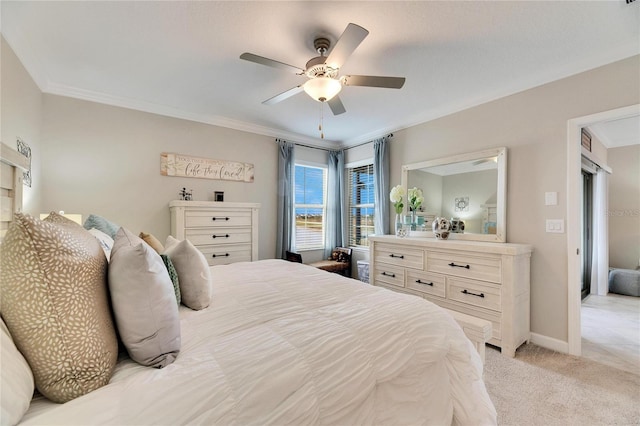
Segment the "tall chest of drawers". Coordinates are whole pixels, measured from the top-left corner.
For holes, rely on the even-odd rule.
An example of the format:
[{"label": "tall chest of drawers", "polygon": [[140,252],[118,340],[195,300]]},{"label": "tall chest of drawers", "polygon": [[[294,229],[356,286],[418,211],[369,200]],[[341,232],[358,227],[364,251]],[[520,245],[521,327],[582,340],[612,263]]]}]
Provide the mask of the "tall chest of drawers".
[{"label": "tall chest of drawers", "polygon": [[445,308],[491,321],[493,326],[490,344],[500,347],[503,354],[514,357],[516,348],[530,339],[530,259],[533,247],[523,244],[474,242],[458,240],[438,240],[427,238],[401,238],[387,235],[370,237],[370,282],[375,285],[425,298]]},{"label": "tall chest of drawers", "polygon": [[253,261],[258,260],[258,216],[260,204],[256,203],[240,203],[197,201],[171,201],[169,205],[171,221],[171,235],[178,239],[188,239],[204,254],[210,266],[246,261]]}]

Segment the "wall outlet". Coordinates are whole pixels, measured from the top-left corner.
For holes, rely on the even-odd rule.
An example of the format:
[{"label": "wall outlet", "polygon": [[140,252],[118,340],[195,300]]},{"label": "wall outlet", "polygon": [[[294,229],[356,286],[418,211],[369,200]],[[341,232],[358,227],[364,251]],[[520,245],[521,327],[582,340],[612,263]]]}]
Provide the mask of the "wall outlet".
[{"label": "wall outlet", "polygon": [[551,233],[564,233],[564,220],[562,219],[547,219],[546,222],[546,232]]}]

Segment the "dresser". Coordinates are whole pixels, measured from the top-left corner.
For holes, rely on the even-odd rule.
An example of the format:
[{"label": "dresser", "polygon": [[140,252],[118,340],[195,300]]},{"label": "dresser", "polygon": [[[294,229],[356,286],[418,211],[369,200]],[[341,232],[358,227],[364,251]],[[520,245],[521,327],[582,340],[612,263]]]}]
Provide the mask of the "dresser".
[{"label": "dresser", "polygon": [[253,261],[258,260],[258,216],[260,204],[254,203],[213,202],[205,201],[171,201],[169,205],[171,221],[171,235],[180,240],[187,239],[193,243],[206,257],[210,266],[246,261]]},{"label": "dresser", "polygon": [[390,235],[380,236],[370,236],[370,282],[375,285],[425,298],[447,309],[490,321],[492,325],[492,334],[487,343],[500,347],[503,354],[513,357],[517,348],[530,339],[530,261],[532,246],[524,244],[499,243],[453,240],[438,240],[430,238],[399,238]]}]

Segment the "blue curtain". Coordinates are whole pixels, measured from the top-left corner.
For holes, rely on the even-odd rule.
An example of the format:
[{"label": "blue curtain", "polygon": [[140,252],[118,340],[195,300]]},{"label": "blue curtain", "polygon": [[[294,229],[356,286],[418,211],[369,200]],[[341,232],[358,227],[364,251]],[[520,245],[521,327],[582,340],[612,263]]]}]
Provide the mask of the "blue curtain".
[{"label": "blue curtain", "polygon": [[295,223],[294,190],[295,162],[294,149],[295,145],[286,141],[278,140],[279,151],[278,162],[278,210],[277,223],[276,256],[286,260],[286,251],[290,251],[295,252]]},{"label": "blue curtain", "polygon": [[344,223],[343,219],[345,214],[344,189],[344,150],[338,151],[329,151],[328,162],[327,191],[327,203],[325,223],[325,259],[329,257],[333,249],[338,246],[345,247],[344,234]]},{"label": "blue curtain", "polygon": [[374,176],[374,216],[375,234],[380,235],[389,234],[389,203],[389,156],[388,139],[384,137],[374,141],[374,160],[373,164]]}]

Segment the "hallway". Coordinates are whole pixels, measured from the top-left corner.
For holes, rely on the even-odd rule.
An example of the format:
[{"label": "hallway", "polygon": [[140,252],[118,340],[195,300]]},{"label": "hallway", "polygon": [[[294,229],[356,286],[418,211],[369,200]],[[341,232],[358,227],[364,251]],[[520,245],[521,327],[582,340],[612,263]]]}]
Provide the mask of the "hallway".
[{"label": "hallway", "polygon": [[605,296],[590,295],[583,301],[581,311],[582,356],[598,362],[640,375],[640,297],[625,296],[610,293]]}]

